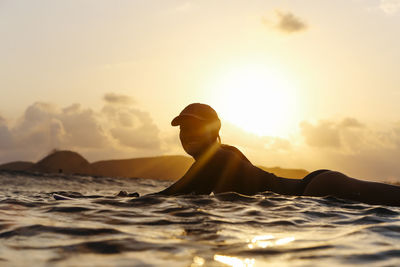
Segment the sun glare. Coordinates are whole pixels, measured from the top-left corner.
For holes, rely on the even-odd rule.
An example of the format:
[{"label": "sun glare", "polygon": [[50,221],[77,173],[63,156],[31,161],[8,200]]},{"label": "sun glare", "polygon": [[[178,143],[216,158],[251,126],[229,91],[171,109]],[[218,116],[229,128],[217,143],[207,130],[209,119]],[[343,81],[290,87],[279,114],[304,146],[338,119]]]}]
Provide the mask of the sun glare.
[{"label": "sun glare", "polygon": [[217,100],[216,107],[222,119],[230,122],[246,131],[262,136],[279,136],[286,135],[289,128],[293,127],[293,118],[296,104],[295,99],[296,88],[290,83],[289,78],[277,71],[267,67],[258,65],[254,65],[237,68],[225,73],[217,80],[213,86],[213,93],[216,94]]}]

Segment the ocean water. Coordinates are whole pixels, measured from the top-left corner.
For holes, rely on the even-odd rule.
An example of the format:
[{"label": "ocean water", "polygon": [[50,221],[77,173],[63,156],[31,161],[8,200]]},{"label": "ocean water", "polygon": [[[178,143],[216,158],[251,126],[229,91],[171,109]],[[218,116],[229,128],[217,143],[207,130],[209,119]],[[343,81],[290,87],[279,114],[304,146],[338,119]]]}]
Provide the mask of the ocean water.
[{"label": "ocean water", "polygon": [[[0,180],[0,266],[335,266],[339,265],[400,266],[400,208],[396,207],[370,205],[330,198],[292,197],[266,192],[252,197],[231,193],[214,195],[167,197],[116,197],[118,191],[137,192],[143,195],[161,190],[170,182],[140,179],[107,178],[59,175],[28,174],[1,172]],[[72,200],[54,200],[53,193],[77,198]]]}]

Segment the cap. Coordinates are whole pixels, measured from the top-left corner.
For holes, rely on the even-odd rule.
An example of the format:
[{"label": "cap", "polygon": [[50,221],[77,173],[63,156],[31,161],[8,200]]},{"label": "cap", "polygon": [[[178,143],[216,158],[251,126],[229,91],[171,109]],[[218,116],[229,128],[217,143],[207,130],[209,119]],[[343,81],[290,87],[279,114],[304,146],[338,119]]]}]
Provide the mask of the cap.
[{"label": "cap", "polygon": [[218,122],[219,126],[220,125],[220,121],[218,116],[215,110],[210,106],[205,104],[197,103],[192,103],[183,109],[181,113],[176,117],[172,120],[171,124],[172,126],[176,126],[181,125],[183,119],[188,118],[192,118],[200,120],[206,122]]}]

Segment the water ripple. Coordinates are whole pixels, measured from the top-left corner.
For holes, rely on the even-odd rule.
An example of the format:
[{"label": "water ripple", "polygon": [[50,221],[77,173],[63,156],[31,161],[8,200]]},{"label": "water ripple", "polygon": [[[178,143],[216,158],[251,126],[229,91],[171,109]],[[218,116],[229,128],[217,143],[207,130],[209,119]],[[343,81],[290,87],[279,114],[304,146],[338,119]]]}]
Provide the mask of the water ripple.
[{"label": "water ripple", "polygon": [[[75,176],[14,174],[0,175],[0,262],[12,266],[44,265],[75,266],[221,266],[221,260],[234,262],[243,265],[252,263],[256,266],[278,265],[309,266],[328,266],[360,264],[382,266],[400,266],[400,208],[365,204],[328,197],[323,198],[283,196],[268,191],[255,196],[247,196],[235,193],[227,193],[211,195],[161,196],[144,194],[160,190],[166,186],[166,182],[130,179]],[[52,194],[64,195],[74,200],[56,201]],[[118,195],[119,191],[138,192],[144,197],[137,197],[133,194]]]},{"label": "water ripple", "polygon": [[39,235],[45,233],[52,233],[68,235],[77,236],[89,236],[93,235],[112,234],[122,233],[118,230],[107,228],[98,228],[100,229],[92,228],[66,227],[60,227],[40,225],[31,225],[29,226],[19,227],[13,230],[0,233],[0,238],[8,238],[16,236],[32,236]]}]

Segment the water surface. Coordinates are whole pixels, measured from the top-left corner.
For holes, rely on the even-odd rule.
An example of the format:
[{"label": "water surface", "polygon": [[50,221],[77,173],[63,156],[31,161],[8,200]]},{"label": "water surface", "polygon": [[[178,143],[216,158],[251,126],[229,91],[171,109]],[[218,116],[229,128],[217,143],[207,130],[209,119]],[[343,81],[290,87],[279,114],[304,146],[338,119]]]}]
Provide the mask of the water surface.
[{"label": "water surface", "polygon": [[[107,178],[59,175],[29,174],[2,172],[0,178],[0,266],[316,266],[339,265],[400,266],[400,208],[396,207],[370,205],[331,198],[319,198],[284,196],[266,192],[252,197],[231,193],[207,196],[151,197],[116,197],[118,191],[137,192],[143,195],[161,190],[167,186],[169,182],[139,179]],[[73,200],[57,201],[51,196],[55,193],[77,198]]]}]

